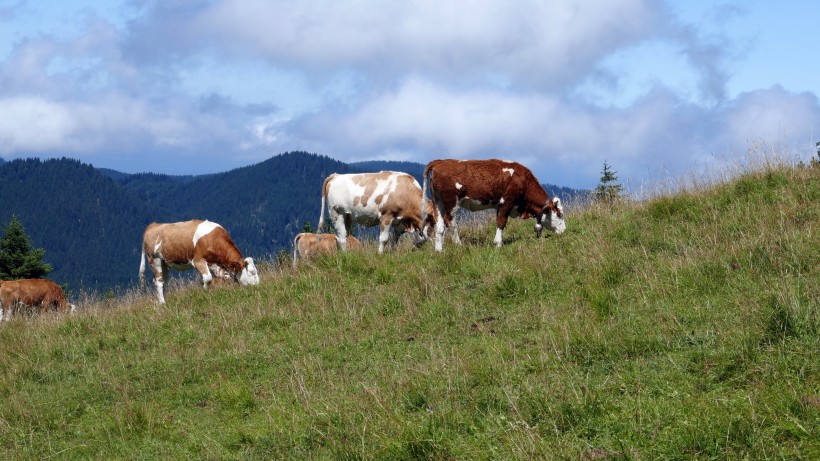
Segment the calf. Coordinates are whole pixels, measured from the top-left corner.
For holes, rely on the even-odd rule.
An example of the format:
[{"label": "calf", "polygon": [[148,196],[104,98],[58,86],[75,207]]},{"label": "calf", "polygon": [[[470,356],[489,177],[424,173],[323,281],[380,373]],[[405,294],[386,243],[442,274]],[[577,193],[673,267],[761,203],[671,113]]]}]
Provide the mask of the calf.
[{"label": "calf", "polygon": [[163,291],[164,281],[168,278],[169,268],[184,270],[195,268],[202,278],[203,287],[207,287],[214,278],[232,279],[242,285],[259,285],[259,277],[253,258],[244,258],[224,228],[218,224],[209,221],[192,220],[187,222],[167,223],[152,223],[144,230],[142,254],[140,262],[139,276],[141,285],[145,283],[144,271],[146,256],[152,270],[159,303],[165,303]]},{"label": "calf", "polygon": [[[324,234],[300,233],[295,236],[293,244],[293,265],[296,266],[298,258],[310,259],[317,255],[322,253],[329,254],[337,251],[337,241],[334,234]],[[353,250],[357,250],[362,248],[361,242],[353,236],[347,236],[348,249]]]},{"label": "calf", "polygon": [[426,198],[428,213],[423,213],[422,191],[417,181],[409,174],[389,171],[383,171],[378,173],[344,174],[331,174],[323,183],[321,210],[318,227],[320,230],[324,223],[324,208],[327,203],[328,213],[336,231],[336,238],[342,251],[347,251],[347,238],[351,231],[353,222],[366,226],[380,225],[378,253],[383,253],[385,244],[389,240],[393,248],[402,232],[413,233],[415,246],[421,246],[426,240],[435,223],[434,206]]},{"label": "calf", "polygon": [[0,322],[4,320],[10,320],[12,308],[18,305],[33,307],[39,307],[39,314],[52,307],[59,312],[69,311],[74,314],[76,306],[67,302],[62,289],[54,282],[44,279],[21,279],[23,280],[0,281]]},{"label": "calf", "polygon": [[557,235],[565,231],[563,208],[558,197],[551,199],[529,169],[515,162],[496,160],[446,160],[432,160],[424,170],[424,186],[423,191],[425,195],[429,184],[431,198],[437,207],[435,251],[442,251],[444,231],[452,225],[454,231],[453,238],[456,243],[460,243],[454,218],[455,212],[458,207],[473,211],[495,208],[497,229],[494,240],[495,246],[502,246],[502,232],[510,216],[520,216],[524,219],[534,216],[536,237],[540,237],[544,221]]}]

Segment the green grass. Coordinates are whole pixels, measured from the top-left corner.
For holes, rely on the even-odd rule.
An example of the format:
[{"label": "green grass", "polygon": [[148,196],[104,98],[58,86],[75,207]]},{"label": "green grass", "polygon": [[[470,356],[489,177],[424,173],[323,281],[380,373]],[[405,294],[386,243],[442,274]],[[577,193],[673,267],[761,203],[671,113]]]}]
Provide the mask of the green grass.
[{"label": "green grass", "polygon": [[379,257],[372,246],[364,253],[338,254],[292,269],[286,264],[267,271],[260,286],[176,290],[167,294],[168,305],[155,305],[151,293],[88,304],[74,317],[21,318],[0,325],[0,459],[584,459],[818,459],[820,455],[820,237],[820,169],[769,167],[726,183],[611,208],[593,206],[569,216],[566,234],[534,239],[531,221],[512,220],[501,249],[492,248],[492,225],[462,228],[465,247],[446,242],[444,254],[407,247]]}]

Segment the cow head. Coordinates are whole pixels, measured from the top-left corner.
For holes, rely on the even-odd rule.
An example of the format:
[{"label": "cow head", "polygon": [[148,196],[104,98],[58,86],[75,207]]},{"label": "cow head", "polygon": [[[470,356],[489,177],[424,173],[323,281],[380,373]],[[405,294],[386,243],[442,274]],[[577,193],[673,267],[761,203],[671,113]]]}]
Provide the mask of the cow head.
[{"label": "cow head", "polygon": [[566,230],[566,226],[564,216],[564,210],[560,200],[557,196],[551,199],[548,199],[543,208],[541,213],[536,216],[535,232],[537,237],[540,237],[544,223],[555,233],[560,234]]},{"label": "cow head", "polygon": [[235,280],[243,286],[252,285],[258,285],[260,281],[257,269],[252,258],[247,256],[245,259],[239,262],[234,262],[230,263],[228,269],[233,275]]}]

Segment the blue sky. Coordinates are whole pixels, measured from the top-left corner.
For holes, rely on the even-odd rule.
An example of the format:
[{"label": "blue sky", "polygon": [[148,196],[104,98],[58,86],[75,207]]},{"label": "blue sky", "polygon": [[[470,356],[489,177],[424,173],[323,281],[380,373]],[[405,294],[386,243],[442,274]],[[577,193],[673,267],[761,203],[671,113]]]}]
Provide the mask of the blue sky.
[{"label": "blue sky", "polygon": [[597,183],[604,160],[610,163],[629,187],[712,168],[752,151],[773,149],[792,158],[809,159],[820,136],[820,61],[816,59],[820,2],[607,0],[521,1],[458,0],[360,1],[183,0],[55,1],[0,0],[0,158],[65,156],[117,171],[192,174],[220,172],[260,162],[285,151],[305,150],[349,162],[376,159],[408,160],[424,163],[436,158],[502,158],[520,161],[531,168],[543,182],[590,188]]}]

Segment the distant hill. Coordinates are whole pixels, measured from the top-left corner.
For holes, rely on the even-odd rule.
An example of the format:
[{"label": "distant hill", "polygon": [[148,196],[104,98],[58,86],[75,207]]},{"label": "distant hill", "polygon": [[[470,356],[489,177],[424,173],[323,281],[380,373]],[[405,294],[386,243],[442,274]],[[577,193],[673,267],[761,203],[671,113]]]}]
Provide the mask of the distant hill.
[{"label": "distant hill", "polygon": [[138,233],[151,220],[154,213],[144,201],[91,166],[78,161],[62,159],[42,161],[37,159],[15,160],[3,163],[0,169],[0,225],[6,226],[14,214],[18,217],[35,247],[46,249],[45,261],[53,265],[54,270],[48,277],[60,283],[69,283],[72,288],[100,289],[126,285],[137,273],[139,253]]},{"label": "distant hill", "polygon": [[353,167],[362,171],[368,172],[389,171],[398,171],[407,173],[415,177],[420,184],[422,183],[422,176],[425,165],[420,163],[401,161],[368,161],[364,162],[356,162],[349,164]]},{"label": "distant hill", "polygon": [[[151,173],[129,174],[107,169],[101,169],[67,158],[48,160],[29,159],[4,162],[0,168],[0,225],[5,226],[15,214],[36,246],[46,249],[45,261],[53,265],[54,271],[48,276],[59,283],[68,283],[72,288],[98,290],[127,286],[137,281],[142,233],[149,222],[170,222],[194,219],[209,219],[225,226],[242,252],[258,259],[273,258],[280,251],[290,249],[293,236],[304,229],[306,223],[315,229],[320,213],[320,192],[322,183],[329,174],[388,170],[405,171],[420,180],[424,165],[410,162],[373,161],[347,164],[328,157],[304,152],[288,152],[259,163],[223,173],[194,176],[173,176]],[[573,191],[546,185],[548,190]]]}]

